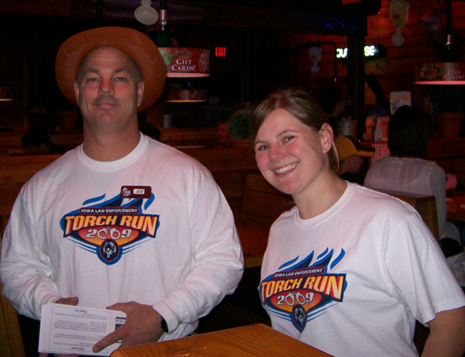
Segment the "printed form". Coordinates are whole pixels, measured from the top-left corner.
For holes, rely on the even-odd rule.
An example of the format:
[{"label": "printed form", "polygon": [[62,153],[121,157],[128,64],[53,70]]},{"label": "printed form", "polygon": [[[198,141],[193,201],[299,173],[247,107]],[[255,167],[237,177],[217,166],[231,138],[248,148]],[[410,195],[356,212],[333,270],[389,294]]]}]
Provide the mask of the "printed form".
[{"label": "printed form", "polygon": [[93,353],[92,348],[98,341],[125,323],[126,319],[125,313],[120,311],[101,309],[59,304],[47,304],[42,307],[42,314],[40,326],[39,348],[39,352],[46,353],[76,354],[83,355],[108,356],[121,345],[117,342],[98,353]]}]

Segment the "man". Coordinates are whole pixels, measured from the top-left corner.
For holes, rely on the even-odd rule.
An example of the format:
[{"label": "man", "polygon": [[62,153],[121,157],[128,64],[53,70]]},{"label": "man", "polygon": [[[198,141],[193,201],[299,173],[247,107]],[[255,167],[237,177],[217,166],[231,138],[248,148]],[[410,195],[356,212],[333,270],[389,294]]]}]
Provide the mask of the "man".
[{"label": "man", "polygon": [[373,141],[375,137],[377,119],[375,115],[368,115],[365,121],[365,133],[363,133],[363,140],[368,141]]},{"label": "man", "polygon": [[125,347],[186,336],[195,330],[199,318],[205,315],[238,285],[243,272],[243,258],[231,210],[211,174],[193,158],[139,133],[136,112],[147,108],[157,100],[163,89],[166,73],[162,57],[153,42],[140,32],[127,28],[105,27],[82,32],[69,38],[59,49],[56,60],[57,82],[64,95],[72,102],[79,105],[83,117],[84,141],[81,146],[65,154],[26,183],[17,199],[4,235],[0,271],[4,294],[13,304],[19,313],[40,320],[42,305],[55,302],[125,311],[127,319],[124,325],[98,342],[92,349],[97,352],[120,340]]},{"label": "man", "polygon": [[341,178],[347,181],[357,183],[363,186],[364,176],[367,171],[361,171],[362,165],[364,162],[364,158],[374,156],[374,150],[375,149],[363,146],[354,138],[350,136],[338,135],[334,141],[339,157],[339,169],[337,173]]}]

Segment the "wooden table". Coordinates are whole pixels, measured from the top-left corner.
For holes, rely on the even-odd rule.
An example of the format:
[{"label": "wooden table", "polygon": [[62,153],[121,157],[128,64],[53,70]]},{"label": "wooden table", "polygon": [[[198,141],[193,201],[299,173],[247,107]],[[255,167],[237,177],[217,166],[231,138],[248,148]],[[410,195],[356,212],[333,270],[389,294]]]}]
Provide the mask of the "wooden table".
[{"label": "wooden table", "polygon": [[279,332],[263,324],[255,324],[246,326],[197,335],[179,339],[134,347],[115,350],[110,357],[157,357],[161,356],[180,357],[255,357],[261,356],[286,357],[300,356],[313,357],[324,357],[329,355],[319,350]]},{"label": "wooden table", "polygon": [[447,219],[450,219],[465,222],[465,194],[461,195],[456,195],[452,197],[448,197],[446,198],[447,206]]}]

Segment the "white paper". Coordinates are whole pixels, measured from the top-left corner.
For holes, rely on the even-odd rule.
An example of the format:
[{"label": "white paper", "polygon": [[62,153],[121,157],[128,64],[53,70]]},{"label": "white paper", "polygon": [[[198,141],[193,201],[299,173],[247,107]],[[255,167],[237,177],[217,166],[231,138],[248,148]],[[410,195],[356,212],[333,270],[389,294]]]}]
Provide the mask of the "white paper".
[{"label": "white paper", "polygon": [[39,343],[39,352],[46,353],[54,353],[105,356],[109,356],[113,351],[119,347],[121,343],[116,343],[110,346],[98,353],[93,353],[92,348],[97,342],[126,322],[126,314],[120,311],[101,309],[59,304],[47,304],[42,307]]},{"label": "white paper", "polygon": [[388,139],[388,131],[389,117],[378,117],[375,132],[375,141],[387,141]]},{"label": "white paper", "polygon": [[395,92],[395,91],[390,93],[390,107],[391,115],[392,115],[396,112],[398,108],[405,105],[410,106],[411,106],[411,92],[407,91],[401,91]]}]

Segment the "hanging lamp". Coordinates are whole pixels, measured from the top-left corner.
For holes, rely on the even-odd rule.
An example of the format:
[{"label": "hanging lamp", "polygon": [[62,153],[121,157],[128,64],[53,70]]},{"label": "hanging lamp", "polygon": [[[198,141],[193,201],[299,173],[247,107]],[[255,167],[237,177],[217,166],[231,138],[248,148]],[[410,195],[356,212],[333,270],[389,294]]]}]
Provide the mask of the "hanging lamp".
[{"label": "hanging lamp", "polygon": [[141,0],[141,5],[134,11],[134,15],[137,20],[141,23],[145,25],[151,25],[155,24],[158,20],[159,19],[159,15],[155,8],[154,9],[151,5],[152,1],[150,0]]}]

